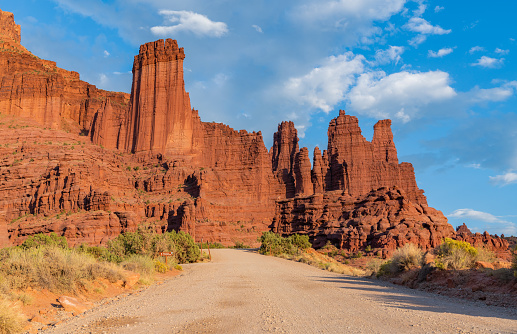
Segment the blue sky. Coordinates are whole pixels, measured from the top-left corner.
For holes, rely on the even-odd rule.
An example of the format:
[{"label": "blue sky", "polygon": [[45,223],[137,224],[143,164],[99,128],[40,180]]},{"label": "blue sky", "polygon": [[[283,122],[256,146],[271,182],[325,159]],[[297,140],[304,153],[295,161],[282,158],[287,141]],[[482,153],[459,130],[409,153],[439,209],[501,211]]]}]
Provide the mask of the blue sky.
[{"label": "blue sky", "polygon": [[517,10],[517,1],[507,0],[462,2],[457,1],[355,0],[257,0],[253,1],[221,0],[89,0],[0,0],[0,9],[14,13],[17,23],[22,25],[22,44],[39,57],[56,61],[60,67],[79,72],[82,79],[108,90],[130,92],[132,62],[140,44],[162,38],[175,38],[185,49],[185,82],[194,108],[199,109],[201,120],[223,122],[235,128],[263,132],[266,146],[270,147],[278,123],[284,120],[294,120],[301,137],[301,146],[326,148],[328,123],[342,109],[358,117],[365,137],[371,141],[375,121],[391,117],[400,161],[410,161],[415,167],[418,185],[425,190],[430,205],[442,211],[454,227],[464,222],[473,230],[517,235],[517,97],[517,27],[512,21]]}]

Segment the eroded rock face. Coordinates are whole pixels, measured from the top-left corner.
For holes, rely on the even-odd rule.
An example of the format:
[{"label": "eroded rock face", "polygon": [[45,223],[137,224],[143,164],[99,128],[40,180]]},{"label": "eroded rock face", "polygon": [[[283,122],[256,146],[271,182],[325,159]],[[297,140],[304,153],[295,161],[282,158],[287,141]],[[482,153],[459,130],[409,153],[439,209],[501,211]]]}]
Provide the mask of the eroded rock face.
[{"label": "eroded rock face", "polygon": [[[19,27],[15,25],[11,14],[0,11],[1,47],[0,56],[0,145],[0,244],[20,244],[29,234],[54,232],[66,236],[71,244],[102,244],[119,234],[145,224],[157,231],[183,230],[189,232],[198,240],[221,242],[229,246],[238,241],[253,245],[260,234],[271,227],[282,234],[307,233],[317,248],[329,241],[352,252],[368,246],[391,250],[407,242],[415,242],[425,248],[434,247],[443,237],[456,235],[441,212],[428,207],[423,191],[418,189],[411,164],[398,162],[389,119],[375,124],[373,140],[369,142],[363,137],[356,118],[341,112],[329,125],[327,150],[314,149],[312,170],[307,148],[299,149],[297,133],[293,122],[282,122],[274,136],[273,148],[268,152],[260,132],[237,131],[223,124],[202,122],[196,110],[192,109],[183,78],[184,51],[172,39],[143,44],[134,61],[132,95],[102,91],[80,80],[78,74],[58,68],[55,63],[37,58],[20,45]],[[473,241],[501,246],[500,239],[468,235]]]},{"label": "eroded rock face", "polygon": [[357,197],[352,197],[345,191],[330,191],[322,194],[286,200],[279,202],[280,210],[274,227],[275,231],[284,234],[300,233],[309,235],[314,247],[323,247],[328,240],[340,248],[355,252],[369,247],[392,251],[408,242],[414,243],[425,249],[436,247],[444,237],[454,237],[455,231],[441,212],[429,207],[411,201],[401,189],[391,187],[374,190]]},{"label": "eroded rock face", "polygon": [[[40,59],[29,52],[20,44],[20,27],[14,23],[13,14],[0,11],[0,73],[0,113],[28,118],[36,121],[45,127],[77,133],[81,132],[86,133],[92,128],[92,122],[97,113],[104,108],[106,99],[110,100],[113,113],[123,115],[127,107],[129,95],[124,93],[116,93],[99,90],[94,86],[80,80],[78,73],[64,70],[57,67],[55,62]],[[99,143],[111,148],[115,145],[102,141],[97,141]]]}]

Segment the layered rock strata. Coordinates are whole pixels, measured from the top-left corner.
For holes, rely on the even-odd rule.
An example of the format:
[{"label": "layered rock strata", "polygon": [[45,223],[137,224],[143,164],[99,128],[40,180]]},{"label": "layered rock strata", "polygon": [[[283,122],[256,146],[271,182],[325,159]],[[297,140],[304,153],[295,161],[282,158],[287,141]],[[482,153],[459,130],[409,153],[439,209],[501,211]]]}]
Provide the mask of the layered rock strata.
[{"label": "layered rock strata", "polygon": [[[429,249],[445,237],[457,235],[440,212],[428,207],[423,191],[417,187],[412,164],[398,162],[389,120],[379,121],[375,126],[371,143],[362,137],[357,118],[341,112],[329,125],[327,150],[314,149],[312,169],[308,148],[299,148],[297,133],[293,122],[282,122],[274,136],[273,148],[268,152],[260,132],[237,131],[223,124],[202,122],[197,111],[191,108],[183,77],[184,50],[173,39],[161,40],[142,45],[133,65],[133,83],[131,95],[100,90],[80,80],[78,74],[58,68],[55,63],[37,58],[20,45],[20,31],[11,14],[0,11],[0,115],[0,244],[19,244],[30,234],[55,232],[66,236],[71,244],[83,243],[101,244],[121,233],[145,225],[160,231],[181,230],[189,232],[198,240],[221,242],[230,245],[238,241],[255,245],[257,236],[270,228],[286,235],[294,233],[308,234],[317,248],[329,241],[342,248],[355,251],[369,247],[391,250],[411,241]],[[472,240],[500,247],[499,239],[474,235]]]}]

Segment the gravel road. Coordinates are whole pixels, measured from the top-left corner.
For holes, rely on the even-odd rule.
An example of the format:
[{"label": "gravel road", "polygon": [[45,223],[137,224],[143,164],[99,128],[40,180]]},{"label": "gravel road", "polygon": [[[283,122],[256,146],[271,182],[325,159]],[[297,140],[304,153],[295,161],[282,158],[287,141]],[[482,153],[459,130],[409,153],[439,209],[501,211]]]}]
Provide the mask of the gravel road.
[{"label": "gravel road", "polygon": [[213,262],[209,263],[185,265],[183,274],[160,285],[156,285],[107,305],[100,306],[44,332],[47,333],[220,333],[257,333],[262,332],[285,333],[517,333],[517,310],[486,306],[479,303],[453,299],[370,280],[329,273],[304,264],[262,255],[246,250],[219,249],[212,251]]}]

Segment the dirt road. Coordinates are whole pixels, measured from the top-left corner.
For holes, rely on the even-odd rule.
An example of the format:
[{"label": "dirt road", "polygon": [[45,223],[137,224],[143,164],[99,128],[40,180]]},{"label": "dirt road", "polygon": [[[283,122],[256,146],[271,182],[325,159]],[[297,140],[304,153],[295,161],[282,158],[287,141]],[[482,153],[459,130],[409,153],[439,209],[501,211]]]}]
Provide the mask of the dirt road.
[{"label": "dirt road", "polygon": [[258,333],[263,332],[286,333],[517,333],[517,310],[492,307],[467,301],[457,301],[444,297],[368,280],[329,273],[304,264],[261,255],[245,250],[212,250],[213,262],[184,266],[184,274],[161,285],[153,286],[137,294],[131,295],[109,305],[101,306],[56,327],[46,333],[218,333]]}]

